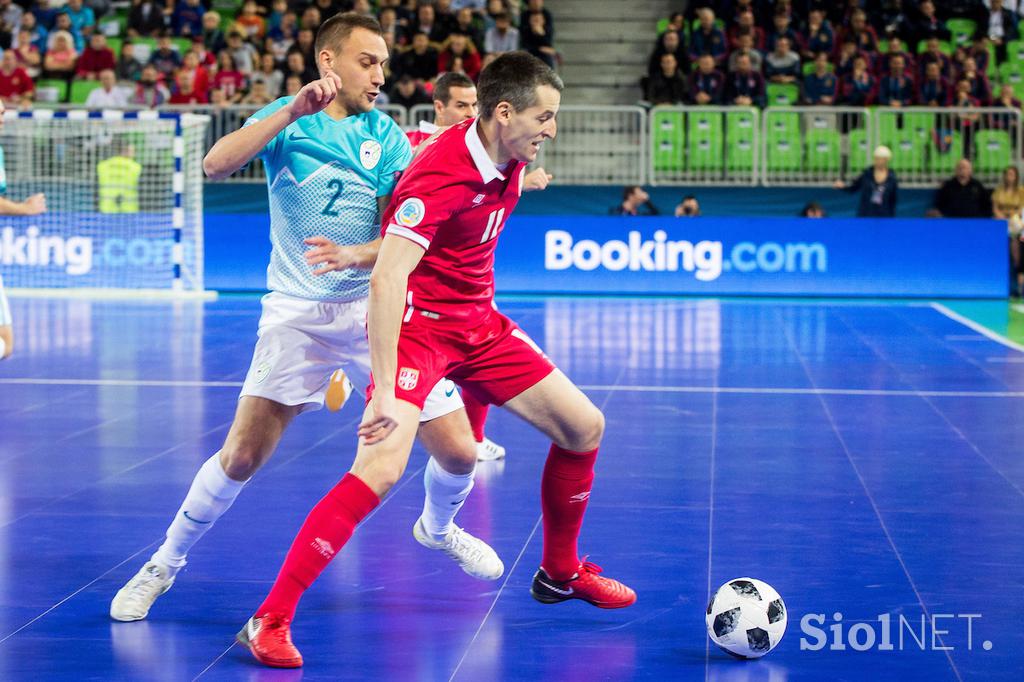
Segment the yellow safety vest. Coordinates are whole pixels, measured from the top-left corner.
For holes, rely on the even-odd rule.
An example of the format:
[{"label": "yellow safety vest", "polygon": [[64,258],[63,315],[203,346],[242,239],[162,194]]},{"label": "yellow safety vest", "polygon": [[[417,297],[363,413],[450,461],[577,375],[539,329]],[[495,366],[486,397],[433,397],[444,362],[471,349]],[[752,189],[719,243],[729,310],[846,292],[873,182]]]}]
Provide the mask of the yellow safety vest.
[{"label": "yellow safety vest", "polygon": [[135,213],[139,211],[139,179],[143,168],[136,160],[122,156],[114,156],[98,163],[97,167],[99,188],[99,212],[104,213]]}]

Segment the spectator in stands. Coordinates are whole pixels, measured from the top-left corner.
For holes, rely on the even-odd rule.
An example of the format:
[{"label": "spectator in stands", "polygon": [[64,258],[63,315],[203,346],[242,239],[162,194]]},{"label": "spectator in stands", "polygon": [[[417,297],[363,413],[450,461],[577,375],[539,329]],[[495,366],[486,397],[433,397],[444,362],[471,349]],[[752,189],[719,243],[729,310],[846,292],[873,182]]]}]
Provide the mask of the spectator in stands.
[{"label": "spectator in stands", "polygon": [[399,78],[396,84],[389,94],[389,99],[392,104],[410,108],[419,104],[428,104],[432,102],[431,98],[409,73],[404,73]]},{"label": "spectator in stands", "polygon": [[[297,37],[297,28],[298,24],[296,14],[288,11],[284,16],[279,27],[268,32],[268,37],[264,48],[273,53],[277,62],[282,63],[286,60],[289,50],[296,45]],[[390,35],[385,34],[386,45]],[[395,50],[391,50],[390,54],[395,54]]]},{"label": "spectator in stands", "polygon": [[96,81],[101,70],[116,68],[116,61],[114,53],[107,45],[106,38],[102,33],[98,32],[92,35],[88,46],[78,60],[76,72],[77,77]]},{"label": "spectator in stands", "polygon": [[863,10],[857,9],[852,13],[850,21],[849,27],[843,31],[841,42],[852,42],[856,44],[859,51],[871,54],[878,51],[878,38],[873,28],[867,23],[866,14]]},{"label": "spectator in stands", "polygon": [[118,80],[135,82],[140,79],[142,70],[144,65],[134,56],[134,43],[130,40],[126,40],[122,45],[116,68],[116,73]]},{"label": "spectator in stands", "polygon": [[1020,38],[1018,25],[1020,20],[1018,15],[1005,7],[1003,0],[990,0],[989,7],[979,6],[976,17],[977,28],[975,38],[986,37],[996,46],[996,58],[1001,62],[1006,61],[1006,43]]},{"label": "spectator in stands", "polygon": [[867,57],[858,51],[855,43],[849,42],[843,42],[840,47],[837,60],[835,66],[835,73],[840,80],[848,78],[853,73],[854,63],[855,59],[859,56]]},{"label": "spectator in stands", "polygon": [[428,36],[423,33],[418,33],[413,36],[411,48],[403,52],[395,59],[392,67],[397,75],[408,75],[421,83],[429,81],[437,76],[438,53],[429,43]]},{"label": "spectator in stands", "polygon": [[[443,38],[442,42],[448,38],[455,29],[457,22],[452,6],[451,0],[434,0],[433,4],[434,8],[437,25],[441,27]],[[355,0],[355,2],[367,2],[367,0]]]},{"label": "spectator in stands", "polygon": [[174,91],[167,102],[173,105],[195,105],[206,104],[208,101],[206,91],[200,91],[195,87],[193,74],[186,71],[178,75],[177,84]]},{"label": "spectator in stands", "polygon": [[206,68],[199,62],[199,58],[196,52],[190,51],[183,58],[181,68],[176,72],[175,79],[177,90],[182,90],[181,78],[186,74],[190,76],[192,89],[201,94],[205,102],[210,85],[210,75]]},{"label": "spectator in stands", "polygon": [[765,82],[761,74],[753,69],[749,54],[740,54],[736,61],[736,70],[727,76],[726,98],[728,103],[739,106],[749,106],[764,107],[766,103]]},{"label": "spectator in stands", "polygon": [[163,31],[165,25],[164,10],[162,6],[154,0],[133,0],[127,23],[127,33],[129,37],[154,36]]},{"label": "spectator in stands", "polygon": [[96,18],[93,9],[87,6],[83,5],[83,0],[67,0],[67,3],[62,12],[68,15],[71,26],[77,34],[83,36],[83,43],[80,49],[84,47],[84,42],[94,33],[96,26]]},{"label": "spectator in stands", "polygon": [[[250,43],[243,40],[242,34],[235,32],[228,33],[228,42],[226,50],[231,54],[238,71],[248,76],[253,70],[258,53],[255,47]],[[309,61],[309,55],[306,53],[307,61]]]},{"label": "spectator in stands", "polygon": [[[266,17],[266,35],[270,35],[272,31],[279,30],[284,21],[284,17],[289,13],[288,0],[272,0],[270,13]],[[391,14],[394,18],[394,10],[392,9]]]},{"label": "spectator in stands", "polygon": [[438,65],[438,72],[442,73],[450,71],[464,74],[474,81],[478,78],[481,68],[481,57],[466,35],[451,33],[445,43],[439,56]]},{"label": "spectator in stands", "polygon": [[45,78],[70,80],[73,76],[77,60],[77,54],[73,45],[73,39],[67,31],[57,30],[50,34],[51,47],[46,52],[43,64]]},{"label": "spectator in stands", "polygon": [[686,195],[674,209],[674,217],[701,217],[701,212],[698,200],[694,195]]},{"label": "spectator in stands", "polygon": [[904,69],[906,73],[911,75],[916,73],[914,57],[906,51],[902,40],[895,36],[890,39],[887,51],[880,56],[877,73],[878,77],[885,77],[891,73],[890,69],[893,56],[900,56],[903,60]]},{"label": "spectator in stands", "polygon": [[939,64],[942,77],[947,79],[952,79],[954,75],[951,61],[949,57],[942,52],[939,39],[934,37],[927,40],[927,44],[926,51],[919,55],[918,60],[919,69],[923,72],[928,63],[934,62]]},{"label": "spectator in stands", "polygon": [[648,82],[645,99],[653,105],[679,105],[685,101],[688,89],[687,84],[680,71],[675,56],[670,53],[664,53],[661,58],[661,68],[659,72],[650,77]]},{"label": "spectator in stands", "polygon": [[202,25],[202,34],[203,43],[207,50],[215,54],[226,48],[227,44],[225,35],[220,27],[221,17],[219,13],[215,11],[210,11],[203,14]]},{"label": "spectator in stands", "polygon": [[555,27],[552,15],[544,6],[544,0],[527,0],[527,10],[521,18],[520,29],[521,35],[524,27],[528,26],[529,18],[529,14],[540,13],[544,16],[544,25],[547,33],[553,41],[554,35]]},{"label": "spectator in stands", "polygon": [[752,69],[760,74],[763,70],[763,56],[758,50],[753,48],[753,35],[749,32],[738,35],[736,49],[731,52],[728,61],[728,71],[732,72],[736,70],[739,57],[743,55],[748,58]]},{"label": "spectator in stands", "polygon": [[42,57],[38,49],[31,40],[29,31],[22,30],[17,33],[17,38],[13,47],[17,64],[26,71],[27,74],[34,79],[39,77],[41,73]]},{"label": "spectator in stands", "polygon": [[767,54],[765,58],[765,75],[769,82],[776,83],[794,83],[799,80],[801,73],[801,62],[798,54],[791,49],[789,38],[782,36],[776,41],[775,50]]},{"label": "spectator in stands", "polygon": [[[947,104],[949,106],[959,108],[976,108],[980,106],[978,100],[971,95],[971,84],[969,80],[959,78],[954,87],[953,95]],[[969,135],[972,130],[974,125],[979,121],[981,115],[970,113],[959,113],[957,116],[960,122],[960,126],[965,129],[964,132]],[[970,145],[968,141],[968,149]]]},{"label": "spectator in stands", "polygon": [[909,17],[906,11],[905,3],[901,0],[880,0],[878,8],[872,12],[870,18],[877,34],[881,36],[900,36],[905,40],[910,29]]},{"label": "spectator in stands", "polygon": [[85,102],[86,107],[93,109],[114,108],[122,108],[128,105],[128,97],[124,90],[117,85],[115,72],[111,69],[104,69],[99,74],[100,85],[89,92]]},{"label": "spectator in stands", "polygon": [[303,83],[312,82],[307,80],[307,76],[309,72],[309,68],[301,51],[296,50],[288,53],[284,71],[285,79],[293,75],[300,79]]},{"label": "spectator in stands", "polygon": [[948,80],[942,77],[939,63],[932,61],[925,67],[925,76],[918,89],[918,100],[921,105],[931,107],[939,107],[944,106],[952,94],[952,89]]},{"label": "spectator in stands", "polygon": [[323,21],[321,12],[315,5],[306,7],[302,12],[299,24],[299,30],[305,29],[310,30],[315,32]]},{"label": "spectator in stands", "polygon": [[673,31],[681,35],[685,34],[686,30],[686,23],[684,13],[680,12],[673,12],[669,17],[668,24],[665,30],[668,31]]},{"label": "spectator in stands", "polygon": [[977,69],[976,62],[972,57],[968,57],[964,62],[963,70],[959,78],[969,81],[971,85],[970,92],[971,97],[977,100],[981,106],[987,106],[991,103],[992,97],[991,89],[987,77]]},{"label": "spectator in stands", "polygon": [[272,102],[274,98],[270,96],[266,88],[266,82],[262,81],[253,81],[249,93],[241,100],[241,104],[246,105],[262,107]]},{"label": "spectator in stands", "polygon": [[427,35],[431,43],[441,43],[447,37],[444,32],[444,27],[436,21],[436,16],[433,5],[424,3],[418,6],[416,11],[415,18],[411,21],[407,27],[407,41],[412,42],[409,38],[421,32]]},{"label": "spectator in stands", "polygon": [[833,106],[837,101],[839,82],[835,75],[830,72],[830,65],[827,53],[821,52],[816,55],[814,63],[814,71],[803,79],[803,102],[809,105]]},{"label": "spectator in stands", "polygon": [[877,95],[877,81],[868,69],[866,56],[858,55],[853,61],[853,71],[848,77],[841,80],[841,97],[842,103],[852,106],[869,106],[875,103]]},{"label": "spectator in stands", "polygon": [[1022,108],[1022,104],[1020,100],[1016,98],[1014,91],[1013,86],[1009,84],[1003,84],[1000,89],[998,98],[993,102],[993,106],[1009,110],[1007,114],[993,114],[989,116],[990,123],[988,124],[993,128],[1010,130],[1012,135],[1015,135],[1017,117],[1013,114]]},{"label": "spectator in stands", "polygon": [[205,10],[199,0],[178,0],[173,15],[172,24],[175,35],[189,37],[203,35],[203,18]]},{"label": "spectator in stands", "polygon": [[253,41],[261,41],[266,32],[266,21],[259,15],[257,5],[254,0],[247,0],[243,3],[241,11],[230,28],[228,32],[239,32],[246,40]]},{"label": "spectator in stands", "polygon": [[52,49],[53,39],[54,32],[61,31],[65,32],[71,36],[76,53],[80,53],[85,48],[85,40],[81,33],[73,26],[70,16],[65,12],[62,11],[56,15],[55,23],[50,35],[50,49]]},{"label": "spectator in stands", "polygon": [[1008,166],[1004,171],[1001,181],[992,194],[993,218],[1006,221],[1008,230],[1011,271],[1014,275],[1016,296],[1020,297],[1024,291],[1024,263],[1022,263],[1022,251],[1021,234],[1023,225],[1022,220],[1022,211],[1024,211],[1024,188],[1021,184],[1019,171],[1016,166]]},{"label": "spectator in stands", "polygon": [[745,10],[738,15],[737,24],[729,31],[730,45],[734,50],[739,44],[739,37],[747,32],[752,36],[752,48],[763,51],[765,43],[765,37],[764,30],[756,25],[753,11]]},{"label": "spectator in stands", "polygon": [[[779,38],[784,37],[788,39],[791,49],[798,54],[804,50],[803,42],[803,38],[791,24],[790,16],[784,11],[778,11],[773,18],[773,30],[768,34],[764,48],[766,52],[770,52],[774,51]],[[780,10],[784,8],[779,7]]]},{"label": "spectator in stands", "polygon": [[7,48],[0,58],[0,97],[6,106],[13,108],[26,107],[31,104],[35,88],[33,80],[23,68],[18,65],[14,51]]},{"label": "spectator in stands", "polygon": [[831,25],[827,20],[823,9],[817,8],[810,10],[807,28],[806,45],[804,53],[804,57],[808,59],[816,58],[816,55],[821,53],[832,54],[835,47],[835,37]]},{"label": "spectator in stands", "polygon": [[261,55],[260,60],[260,68],[253,73],[249,81],[254,85],[258,82],[264,83],[267,95],[273,100],[281,96],[284,82],[284,76],[282,72],[276,68],[276,64],[273,54],[268,52]]},{"label": "spectator in stands", "polygon": [[942,41],[948,41],[951,37],[950,31],[945,26],[944,22],[936,16],[934,3],[930,0],[924,0],[918,5],[919,18],[912,24],[911,37],[911,45],[917,45],[920,41],[935,38]]},{"label": "spectator in stands", "polygon": [[800,217],[809,218],[825,218],[826,216],[823,208],[818,202],[812,201],[804,206],[799,215]]},{"label": "spectator in stands", "polygon": [[721,104],[724,86],[724,76],[715,67],[715,61],[709,53],[700,57],[698,61],[698,68],[689,77],[689,98],[692,103],[701,105],[706,104],[716,105]]},{"label": "spectator in stands", "polygon": [[659,215],[659,211],[653,204],[648,193],[641,186],[626,186],[623,191],[623,201],[617,206],[612,207],[609,211],[610,215],[631,216],[654,216]]},{"label": "spectator in stands", "polygon": [[894,218],[897,201],[898,183],[895,173],[889,168],[889,162],[892,156],[891,150],[885,146],[878,146],[873,153],[873,166],[867,169],[851,184],[847,185],[840,180],[836,181],[835,188],[860,195],[857,212],[857,217]]},{"label": "spectator in stands", "polygon": [[141,76],[136,85],[135,91],[130,99],[130,104],[154,108],[164,104],[170,99],[170,94],[167,89],[160,81],[160,75],[154,66],[147,64],[142,70]]},{"label": "spectator in stands", "polygon": [[895,55],[890,58],[889,74],[880,79],[879,96],[879,104],[884,106],[897,107],[905,107],[914,104],[915,98],[915,87],[913,79],[906,72],[903,57],[899,55]]},{"label": "spectator in stands", "polygon": [[973,168],[971,163],[967,158],[962,158],[957,162],[954,177],[944,182],[937,192],[935,198],[934,207],[942,217],[959,218],[987,218],[993,215],[992,203],[990,194],[978,180],[973,177]]},{"label": "spectator in stands", "polygon": [[152,54],[149,61],[150,65],[154,66],[161,75],[162,79],[168,79],[181,65],[181,58],[177,52],[169,36],[163,35],[158,40],[157,48]]},{"label": "spectator in stands", "polygon": [[295,43],[291,49],[301,51],[307,64],[312,68],[313,76],[313,80],[319,78],[319,74],[316,68],[317,61],[317,57],[315,53],[315,31],[307,28],[302,28],[297,32]]},{"label": "spectator in stands", "polygon": [[48,43],[48,29],[39,23],[35,15],[31,12],[25,12],[22,17],[20,26],[21,30],[29,32],[32,43],[37,49],[41,55],[45,53]]},{"label": "spectator in stands", "polygon": [[[472,42],[478,51],[484,48],[484,33],[482,29],[482,22],[475,17],[471,8],[467,7],[463,7],[456,12],[456,24],[454,30],[467,36]],[[550,45],[552,38],[552,34],[547,24],[544,24],[545,35]],[[521,29],[521,36],[525,33]],[[382,16],[386,13],[382,10]],[[390,13],[394,14],[393,9]]]},{"label": "spectator in stands", "polygon": [[690,59],[696,61],[706,54],[711,56],[716,66],[723,63],[727,55],[727,47],[724,34],[715,24],[715,13],[710,7],[701,7],[697,12],[699,27],[691,36],[689,49]]},{"label": "spectator in stands", "polygon": [[485,37],[485,52],[489,55],[498,55],[505,52],[517,50],[519,48],[520,38],[519,31],[511,26],[511,19],[507,13],[501,13],[495,17],[495,26],[487,31]]},{"label": "spectator in stands", "polygon": [[532,12],[527,15],[526,25],[521,30],[521,48],[545,62],[553,70],[556,66],[557,52],[553,46],[551,36],[545,24],[544,14],[537,12]]},{"label": "spectator in stands", "polygon": [[302,78],[294,74],[286,76],[284,83],[285,83],[283,96],[294,96],[300,91],[303,86]]},{"label": "spectator in stands", "polygon": [[23,8],[19,5],[14,3],[10,0],[0,0],[0,42],[6,44],[19,30],[24,12]]},{"label": "spectator in stands", "polygon": [[[232,53],[228,50],[223,50],[218,57],[218,68],[211,81],[211,87],[224,90],[226,99],[229,104],[238,103],[243,96],[246,84],[246,76],[237,67]],[[292,59],[289,54],[289,63]]]},{"label": "spectator in stands", "polygon": [[649,57],[648,68],[648,76],[652,76],[661,72],[661,56],[667,53],[671,54],[675,57],[680,69],[683,70],[688,58],[679,33],[671,30],[668,30],[663,33],[659,37],[653,52]]},{"label": "spectator in stands", "polygon": [[[369,0],[354,0],[352,10],[355,13],[364,16],[376,18],[376,17],[370,4]],[[440,7],[442,0],[438,0],[438,7]]]}]

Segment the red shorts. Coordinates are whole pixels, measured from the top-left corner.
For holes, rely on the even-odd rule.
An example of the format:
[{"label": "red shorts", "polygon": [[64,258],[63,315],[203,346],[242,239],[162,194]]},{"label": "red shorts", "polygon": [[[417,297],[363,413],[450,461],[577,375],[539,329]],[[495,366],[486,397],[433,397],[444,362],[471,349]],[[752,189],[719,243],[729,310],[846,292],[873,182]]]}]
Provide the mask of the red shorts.
[{"label": "red shorts", "polygon": [[[402,325],[398,344],[397,367],[395,390],[396,397],[422,408],[429,392],[442,378],[447,377],[484,403],[501,405],[547,377],[556,368],[538,346],[507,317],[495,310],[471,329],[432,318],[430,313],[415,309],[411,318]],[[366,398],[372,395],[373,377]]]}]

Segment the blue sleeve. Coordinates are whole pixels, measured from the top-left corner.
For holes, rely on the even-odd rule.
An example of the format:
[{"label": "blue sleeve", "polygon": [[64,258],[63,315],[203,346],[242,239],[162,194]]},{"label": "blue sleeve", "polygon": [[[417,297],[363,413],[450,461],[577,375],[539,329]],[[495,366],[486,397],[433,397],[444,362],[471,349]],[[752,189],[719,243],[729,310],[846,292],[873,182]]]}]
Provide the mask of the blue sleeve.
[{"label": "blue sleeve", "polygon": [[377,196],[382,197],[392,193],[400,175],[409,165],[413,157],[412,149],[407,137],[400,127],[388,116],[382,114],[381,134],[382,158],[379,169]]},{"label": "blue sleeve", "polygon": [[[282,97],[267,105],[250,116],[243,125],[243,128],[264,119],[290,103],[293,97]],[[284,139],[284,130],[282,130],[275,137],[270,140],[257,157],[266,162],[274,156],[278,150]]]}]

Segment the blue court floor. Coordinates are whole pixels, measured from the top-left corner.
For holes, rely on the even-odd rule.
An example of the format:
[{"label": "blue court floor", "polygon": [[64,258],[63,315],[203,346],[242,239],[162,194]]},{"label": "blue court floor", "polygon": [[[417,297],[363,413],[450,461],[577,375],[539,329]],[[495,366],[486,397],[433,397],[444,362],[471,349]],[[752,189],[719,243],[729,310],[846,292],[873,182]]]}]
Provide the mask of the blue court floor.
[{"label": "blue court floor", "polygon": [[[308,510],[349,467],[359,407],[300,416],[268,465],[194,551],[178,581],[142,623],[114,623],[107,618],[109,599],[155,548],[199,465],[218,448],[228,428],[255,336],[259,300],[239,297],[204,304],[13,300],[18,354],[0,365],[0,680],[554,680],[1024,680],[1024,352],[988,338],[935,306],[754,300],[508,299],[501,303],[605,412],[609,422],[581,544],[592,560],[637,589],[640,601],[629,610],[602,611],[578,602],[547,606],[532,601],[527,590],[540,556],[539,478],[547,445],[542,437],[500,410],[493,411],[488,435],[509,449],[507,461],[483,464],[460,523],[493,544],[506,563],[506,577],[495,583],[475,582],[442,556],[417,546],[410,533],[422,502],[423,453],[416,451],[404,478],[305,597],[292,633],[308,663],[300,672],[260,668],[232,639],[271,585],[289,543]],[[740,575],[757,577],[778,588],[789,609],[789,629],[779,648],[757,663],[735,661],[707,643],[703,613],[711,590]]]}]

